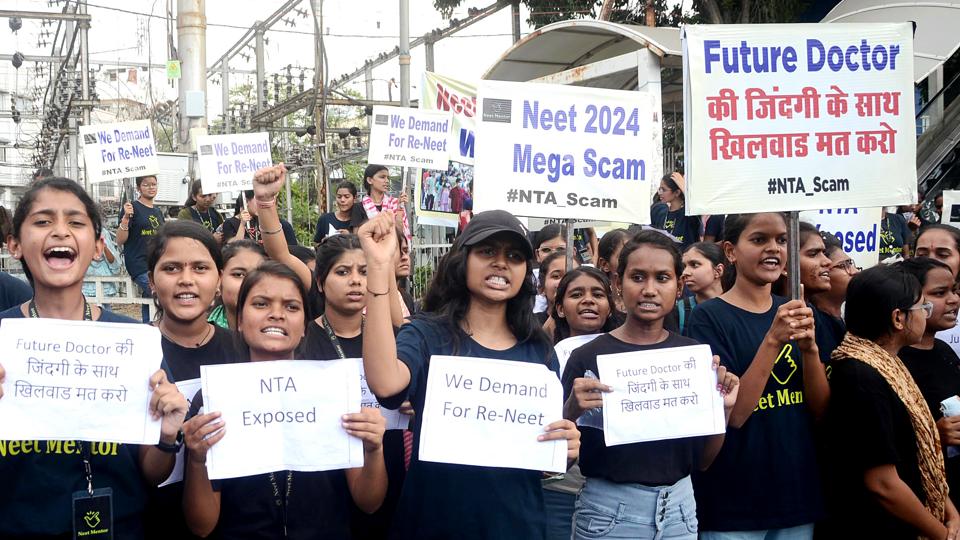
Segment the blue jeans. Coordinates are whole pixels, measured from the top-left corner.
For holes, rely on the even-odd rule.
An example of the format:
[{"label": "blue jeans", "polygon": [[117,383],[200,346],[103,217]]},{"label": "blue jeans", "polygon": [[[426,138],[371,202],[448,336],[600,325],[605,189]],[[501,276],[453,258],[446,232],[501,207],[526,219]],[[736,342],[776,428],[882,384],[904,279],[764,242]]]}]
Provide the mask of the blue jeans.
[{"label": "blue jeans", "polygon": [[588,478],[577,500],[574,515],[573,539],[584,540],[604,538],[615,539],[648,539],[659,540],[673,539],[696,540],[698,525],[695,502],[691,480],[688,475],[673,485],[653,487],[639,484],[620,484],[597,478]]},{"label": "blue jeans", "polygon": [[547,540],[567,540],[571,539],[572,519],[577,496],[572,493],[557,491],[548,489],[543,489],[544,504],[546,512],[547,522]]},{"label": "blue jeans", "polygon": [[[143,273],[134,277],[133,282],[137,285],[140,290],[140,298],[152,298],[152,296],[147,273]],[[145,323],[150,323],[150,310],[149,305],[143,304],[141,308],[142,322]]]},{"label": "blue jeans", "polygon": [[702,532],[700,535],[701,540],[812,540],[814,532],[814,524],[807,524],[788,528],[748,531],[712,531]]}]

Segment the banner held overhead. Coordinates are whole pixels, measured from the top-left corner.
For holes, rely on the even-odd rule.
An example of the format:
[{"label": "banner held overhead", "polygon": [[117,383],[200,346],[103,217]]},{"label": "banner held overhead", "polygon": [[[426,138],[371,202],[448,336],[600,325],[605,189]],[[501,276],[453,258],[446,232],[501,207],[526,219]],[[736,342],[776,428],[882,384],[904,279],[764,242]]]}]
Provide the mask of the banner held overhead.
[{"label": "banner held overhead", "polygon": [[751,212],[763,210],[794,211],[828,208],[873,207],[916,202],[915,137],[912,32],[909,22],[861,24],[721,25],[688,26],[683,29],[685,138],[687,180],[686,208],[689,215]]},{"label": "banner held overhead", "polygon": [[94,183],[147,175],[154,175],[160,172],[159,164],[153,131],[149,120],[138,120],[128,122],[82,126],[79,130],[83,143],[83,155],[89,181]]},{"label": "banner held overhead", "polygon": [[653,113],[650,96],[645,93],[548,84],[481,81],[478,102],[480,107],[477,133],[474,211],[501,208],[521,216],[649,223],[651,179],[659,180],[662,169],[659,153],[648,135],[653,122],[659,122],[659,116]]}]

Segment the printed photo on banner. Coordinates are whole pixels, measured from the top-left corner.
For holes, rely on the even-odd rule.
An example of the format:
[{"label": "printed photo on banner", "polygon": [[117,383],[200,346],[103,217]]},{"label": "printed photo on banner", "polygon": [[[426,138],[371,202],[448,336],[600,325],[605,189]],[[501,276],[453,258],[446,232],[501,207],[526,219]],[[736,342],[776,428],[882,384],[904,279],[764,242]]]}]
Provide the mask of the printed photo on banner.
[{"label": "printed photo on banner", "polygon": [[819,231],[834,235],[839,241],[844,252],[854,260],[856,266],[860,268],[867,268],[876,265],[879,261],[881,238],[881,208],[837,208],[806,211],[800,213],[800,219],[816,226]]},{"label": "printed photo on banner", "polygon": [[454,221],[458,220],[461,212],[472,210],[474,166],[450,161],[446,170],[437,170],[425,169],[421,170],[421,184],[419,188],[423,196],[419,201],[418,211],[426,211],[448,215]]},{"label": "printed photo on banner", "polygon": [[153,326],[43,319],[7,319],[0,322],[0,350],[4,351],[3,366],[6,370],[4,399],[0,399],[0,422],[5,440],[79,440],[154,445],[160,440],[160,421],[152,418],[149,412],[150,397],[149,378],[160,368],[162,357],[159,330]]},{"label": "printed photo on banner", "polygon": [[[454,184],[448,173],[455,176],[458,172],[461,178],[469,177],[468,185],[464,188],[472,199],[472,184],[476,134],[476,84],[450,78],[430,72],[425,72],[422,80],[420,106],[424,110],[432,110],[448,112],[452,115],[452,127],[448,140],[448,147],[450,151],[450,162],[448,166],[420,172],[422,181],[428,173],[434,183],[422,182],[416,186],[415,196],[419,223],[441,226],[456,227],[460,224],[460,213],[468,210],[439,211],[438,198],[442,193],[442,187],[448,182],[452,191]],[[446,176],[439,185],[436,181],[438,176]],[[455,201],[451,201],[451,209],[456,208]]]},{"label": "printed photo on banner", "polygon": [[[309,361],[299,360],[200,366],[205,411],[219,411],[226,430],[224,437],[211,448],[206,462],[210,479],[232,478],[282,470],[317,471],[359,467],[363,465],[363,448],[360,439],[348,435],[341,425],[341,415],[360,411],[361,397],[359,368],[356,360]],[[258,460],[250,460],[249,455],[258,455]]]},{"label": "printed photo on banner", "polygon": [[691,346],[597,356],[600,381],[612,388],[611,392],[603,393],[603,422],[604,438],[607,446],[649,441],[718,434],[726,431],[722,395],[716,391],[717,378],[712,366],[712,354],[709,345]]},{"label": "printed photo on banner", "polygon": [[649,136],[661,119],[649,94],[589,87],[495,81],[481,81],[478,92],[478,113],[475,177],[481,180],[474,186],[474,212],[501,208],[518,216],[650,223],[650,185],[662,176],[662,141]]},{"label": "printed photo on banner", "polygon": [[447,112],[398,107],[373,106],[373,119],[369,140],[368,162],[389,166],[433,168],[445,167],[450,159],[449,135],[452,129],[452,116]]},{"label": "printed photo on banner", "polygon": [[160,169],[153,131],[149,120],[137,120],[128,122],[80,126],[79,130],[83,144],[84,165],[90,182],[94,183],[159,173]]},{"label": "printed photo on banner", "polygon": [[259,169],[273,164],[269,134],[265,132],[236,134],[199,136],[197,140],[197,151],[201,182],[201,189],[204,194],[250,190],[253,186],[253,174]]},{"label": "printed photo on banner", "polygon": [[556,374],[541,364],[469,357],[433,356],[431,360],[422,419],[419,458],[424,461],[480,466],[516,468],[551,472],[565,472],[567,445],[563,440],[540,442],[538,438],[548,425],[562,418],[562,388]]},{"label": "printed photo on banner", "polygon": [[865,23],[857,24],[691,25],[682,29],[684,78],[685,160],[687,181],[686,208],[690,214],[742,213],[762,210],[795,211],[826,208],[869,207],[916,203],[917,195],[913,65],[913,31],[910,23]]}]

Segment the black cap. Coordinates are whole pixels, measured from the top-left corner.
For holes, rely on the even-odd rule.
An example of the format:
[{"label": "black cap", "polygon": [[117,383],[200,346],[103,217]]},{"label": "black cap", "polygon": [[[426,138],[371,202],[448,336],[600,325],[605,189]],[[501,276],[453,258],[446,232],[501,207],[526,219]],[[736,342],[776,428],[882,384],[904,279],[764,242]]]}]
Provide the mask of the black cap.
[{"label": "black cap", "polygon": [[526,230],[519,220],[510,213],[503,210],[488,210],[474,215],[461,235],[459,241],[461,245],[467,247],[472,246],[498,233],[512,233],[518,243],[528,258],[533,258],[533,249],[526,235]]}]

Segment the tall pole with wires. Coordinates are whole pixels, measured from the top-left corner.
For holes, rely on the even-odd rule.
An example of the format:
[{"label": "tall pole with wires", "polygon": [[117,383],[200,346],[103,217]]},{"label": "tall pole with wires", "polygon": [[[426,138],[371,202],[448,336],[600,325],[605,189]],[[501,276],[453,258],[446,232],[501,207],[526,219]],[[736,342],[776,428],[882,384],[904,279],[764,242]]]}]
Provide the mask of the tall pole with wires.
[{"label": "tall pole with wires", "polygon": [[315,37],[314,121],[316,132],[315,160],[316,166],[316,184],[318,196],[318,207],[320,214],[328,211],[327,180],[326,160],[325,105],[327,92],[326,85],[326,77],[324,57],[325,53],[323,37],[323,0],[310,0],[314,21]]}]

